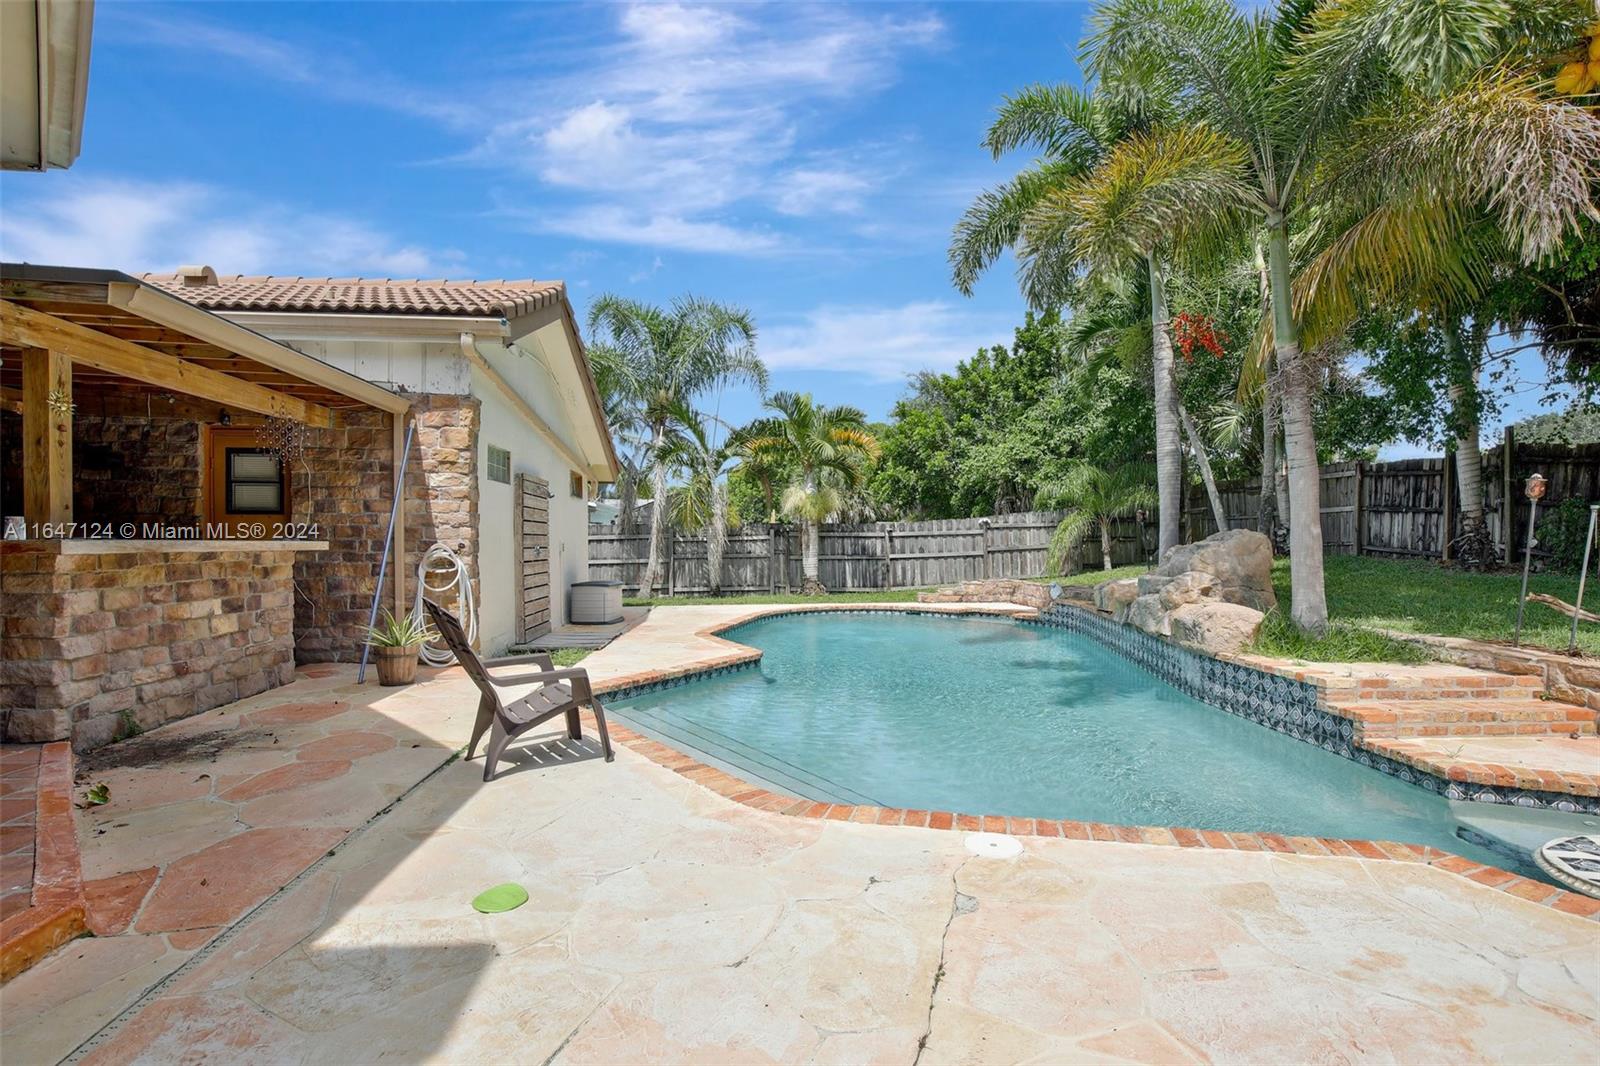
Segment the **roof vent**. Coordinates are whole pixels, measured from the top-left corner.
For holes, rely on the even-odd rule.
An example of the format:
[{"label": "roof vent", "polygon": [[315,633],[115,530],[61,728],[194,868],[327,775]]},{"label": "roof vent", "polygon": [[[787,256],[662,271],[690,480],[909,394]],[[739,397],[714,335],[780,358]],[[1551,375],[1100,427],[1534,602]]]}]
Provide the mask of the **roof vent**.
[{"label": "roof vent", "polygon": [[214,269],[207,265],[187,265],[179,267],[177,272],[182,281],[184,287],[206,287],[219,285],[218,277]]}]

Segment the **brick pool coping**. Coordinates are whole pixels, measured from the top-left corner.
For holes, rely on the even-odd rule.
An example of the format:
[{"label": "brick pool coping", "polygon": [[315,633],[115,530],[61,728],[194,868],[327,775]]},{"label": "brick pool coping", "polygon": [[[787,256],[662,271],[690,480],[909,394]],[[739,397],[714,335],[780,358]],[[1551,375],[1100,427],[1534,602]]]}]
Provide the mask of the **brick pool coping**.
[{"label": "brick pool coping", "polygon": [[0,921],[0,982],[8,981],[49,955],[56,948],[88,932],[78,838],[72,810],[72,752],[69,742],[59,741],[40,746],[34,796],[35,806],[33,868],[30,906]]},{"label": "brick pool coping", "polygon": [[[1154,826],[1136,827],[1077,821],[821,803],[771,791],[618,723],[608,726],[613,740],[653,762],[743,806],[791,817],[944,830],[1222,850],[1255,851],[1417,863],[1432,866],[1479,884],[1566,913],[1600,921],[1600,901],[1491,866],[1487,866],[1437,848],[1386,841],[1351,840]],[[615,676],[594,683],[595,694],[603,696],[634,688],[690,678],[759,661],[763,652],[727,639],[720,634],[758,619],[777,615],[858,611],[938,615],[974,615],[1034,620],[1041,614],[1032,608],[907,604],[813,604],[756,606],[744,614],[700,628],[692,635],[727,647],[729,653],[678,667]],[[1286,664],[1279,672],[1292,677],[1305,671]]]}]

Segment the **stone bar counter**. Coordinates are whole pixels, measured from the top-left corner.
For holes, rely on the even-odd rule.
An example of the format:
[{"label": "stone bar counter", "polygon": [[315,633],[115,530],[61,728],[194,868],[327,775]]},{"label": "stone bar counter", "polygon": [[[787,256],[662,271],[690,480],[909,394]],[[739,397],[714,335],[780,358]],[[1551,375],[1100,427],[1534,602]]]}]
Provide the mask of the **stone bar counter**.
[{"label": "stone bar counter", "polygon": [[175,719],[216,707],[289,682],[294,672],[293,564],[297,553],[326,550],[328,542],[295,540],[0,540],[0,734],[9,742],[37,742],[70,739],[77,750],[86,750]]}]

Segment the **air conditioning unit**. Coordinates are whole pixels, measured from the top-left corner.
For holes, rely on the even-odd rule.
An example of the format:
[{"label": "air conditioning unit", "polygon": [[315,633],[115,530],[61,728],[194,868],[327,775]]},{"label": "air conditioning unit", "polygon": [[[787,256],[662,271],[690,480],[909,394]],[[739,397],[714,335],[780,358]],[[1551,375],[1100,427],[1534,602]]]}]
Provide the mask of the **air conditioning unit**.
[{"label": "air conditioning unit", "polygon": [[623,622],[622,602],[623,596],[623,583],[615,580],[594,580],[574,583],[570,588],[568,620],[572,624],[606,625]]}]

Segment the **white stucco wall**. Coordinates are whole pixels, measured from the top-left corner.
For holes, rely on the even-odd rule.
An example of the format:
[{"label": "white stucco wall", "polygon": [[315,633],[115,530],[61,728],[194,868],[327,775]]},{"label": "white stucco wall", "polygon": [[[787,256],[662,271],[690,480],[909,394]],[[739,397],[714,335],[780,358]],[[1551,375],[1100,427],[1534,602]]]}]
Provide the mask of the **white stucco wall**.
[{"label": "white stucco wall", "polygon": [[[490,444],[510,450],[512,474],[525,473],[548,481],[552,494],[549,503],[549,547],[552,627],[566,623],[567,590],[572,582],[588,578],[587,501],[571,495],[569,475],[574,467],[512,407],[499,389],[476,369],[472,376],[473,393],[482,401],[482,417],[479,446],[480,569],[483,592],[480,605],[480,645],[492,654],[501,651],[516,638],[517,583],[512,508],[513,486],[488,479],[487,449]],[[492,364],[549,421],[555,420],[535,402],[542,375],[534,360],[521,354],[485,352]]]},{"label": "white stucco wall", "polygon": [[[551,626],[565,623],[569,584],[588,578],[587,501],[570,495],[571,462],[518,412],[493,382],[464,358],[458,344],[411,341],[361,341],[335,338],[321,341],[295,340],[288,342],[297,349],[365,379],[414,391],[476,396],[482,404],[477,463],[479,474],[479,646],[489,655],[501,654],[515,640],[519,590],[513,543],[512,485],[488,479],[487,448],[492,444],[510,451],[512,474],[527,473],[548,481],[553,495],[550,500]],[[543,346],[530,337],[524,346],[507,349],[485,342],[479,350],[493,367],[574,451],[577,438],[570,404],[583,401],[570,386],[563,387],[545,363]]]}]

